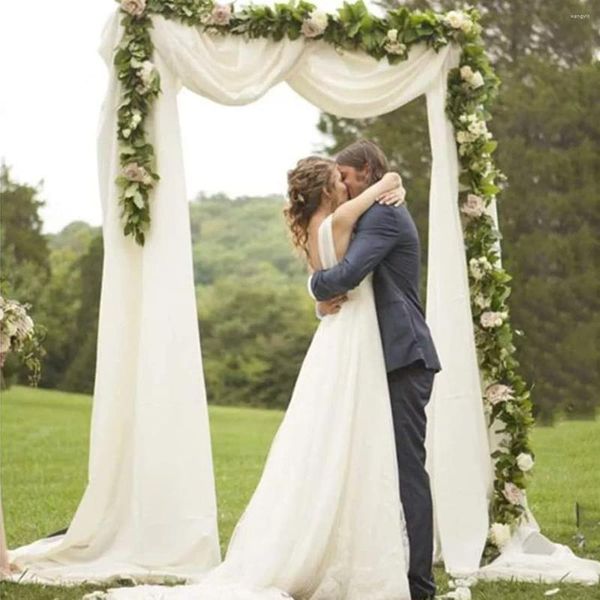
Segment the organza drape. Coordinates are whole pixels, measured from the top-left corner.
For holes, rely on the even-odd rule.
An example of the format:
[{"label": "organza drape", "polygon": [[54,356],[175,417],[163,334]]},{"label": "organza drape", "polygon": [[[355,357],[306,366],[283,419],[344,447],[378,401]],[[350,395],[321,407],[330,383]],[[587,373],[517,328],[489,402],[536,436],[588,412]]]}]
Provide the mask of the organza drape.
[{"label": "organza drape", "polygon": [[430,408],[429,463],[434,493],[439,546],[450,572],[476,571],[487,534],[487,495],[491,474],[471,316],[467,272],[457,201],[458,162],[452,127],[445,114],[447,72],[459,63],[460,49],[452,44],[436,52],[421,45],[413,48],[407,61],[393,66],[358,53],[339,53],[323,42],[253,40],[213,36],[155,15],[151,34],[156,49],[154,61],[161,74],[162,90],[149,119],[149,136],[155,148],[161,180],[151,199],[152,225],[143,249],[122,234],[115,180],[119,170],[115,134],[119,87],[112,65],[112,53],[122,34],[117,13],[105,27],[101,52],[112,73],[102,114],[98,150],[105,250],[88,486],[67,535],[14,550],[11,557],[39,578],[74,580],[126,573],[137,575],[156,573],[198,574],[219,562],[213,472],[194,292],[189,221],[177,110],[177,92],[182,85],[217,102],[236,105],[252,102],[282,80],[320,109],[345,117],[372,117],[395,109],[425,93],[427,100],[430,140],[433,153],[430,195],[430,235],[427,315],[444,369],[437,379]]}]

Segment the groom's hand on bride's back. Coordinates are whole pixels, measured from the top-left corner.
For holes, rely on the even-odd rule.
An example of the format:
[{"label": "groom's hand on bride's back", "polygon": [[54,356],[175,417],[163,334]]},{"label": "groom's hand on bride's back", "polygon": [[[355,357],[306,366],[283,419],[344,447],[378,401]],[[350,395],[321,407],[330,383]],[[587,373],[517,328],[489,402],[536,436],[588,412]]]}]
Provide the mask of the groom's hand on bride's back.
[{"label": "groom's hand on bride's back", "polygon": [[325,301],[317,302],[317,314],[322,317],[338,313],[341,309],[342,305],[348,300],[348,296],[344,294]]}]

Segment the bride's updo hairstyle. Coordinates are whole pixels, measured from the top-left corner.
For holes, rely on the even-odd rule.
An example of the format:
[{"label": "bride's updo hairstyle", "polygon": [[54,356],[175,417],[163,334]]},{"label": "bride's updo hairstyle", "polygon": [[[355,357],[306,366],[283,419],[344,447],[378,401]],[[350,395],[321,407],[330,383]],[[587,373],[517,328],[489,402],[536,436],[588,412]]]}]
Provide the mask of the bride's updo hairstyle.
[{"label": "bride's updo hairstyle", "polygon": [[310,156],[299,161],[294,169],[288,171],[288,202],[284,211],[284,215],[291,231],[293,244],[308,256],[308,226],[312,217],[321,204],[323,190],[330,190],[333,174],[337,164],[332,160],[316,156]]}]

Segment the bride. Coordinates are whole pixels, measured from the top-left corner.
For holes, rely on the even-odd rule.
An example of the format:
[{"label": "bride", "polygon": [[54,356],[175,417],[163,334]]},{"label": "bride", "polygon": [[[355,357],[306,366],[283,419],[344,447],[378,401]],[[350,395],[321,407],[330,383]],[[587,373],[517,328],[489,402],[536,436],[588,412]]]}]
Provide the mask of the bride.
[{"label": "bride", "polygon": [[[149,585],[109,590],[110,600],[165,598],[209,600],[261,600],[293,597],[297,600],[409,600],[408,571],[408,543],[400,499],[392,414],[370,275],[347,296],[349,300],[338,313],[324,318],[318,327],[300,371],[287,412],[273,442],[261,480],[233,534],[225,561],[192,585],[169,587]],[[334,161],[309,156],[288,173],[289,202],[285,213],[296,246],[304,252],[311,270],[333,267],[345,254],[358,218],[382,195],[381,203],[400,203],[400,195],[388,194],[400,185],[400,176],[391,172],[351,201]]]}]

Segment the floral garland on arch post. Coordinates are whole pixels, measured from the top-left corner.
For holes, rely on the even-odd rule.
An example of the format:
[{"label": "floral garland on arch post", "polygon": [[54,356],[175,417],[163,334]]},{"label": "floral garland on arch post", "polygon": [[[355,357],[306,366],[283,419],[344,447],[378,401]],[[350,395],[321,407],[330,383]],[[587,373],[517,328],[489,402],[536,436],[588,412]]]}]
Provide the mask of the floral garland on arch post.
[{"label": "floral garland on arch post", "polygon": [[486,126],[490,118],[489,107],[496,95],[500,83],[490,65],[480,33],[479,12],[471,6],[443,13],[396,8],[381,18],[371,15],[362,1],[344,4],[336,14],[326,14],[304,0],[269,6],[248,5],[236,11],[234,4],[216,4],[209,0],[115,0],[120,3],[124,33],[116,49],[114,62],[121,86],[117,131],[121,172],[116,182],[119,188],[125,235],[131,235],[142,246],[150,223],[150,193],[158,180],[153,147],[146,139],[145,121],[160,90],[160,76],[152,62],[151,15],[160,15],[217,35],[235,35],[247,38],[323,40],[339,50],[362,51],[379,60],[386,59],[391,65],[406,59],[412,45],[423,43],[437,51],[451,42],[462,47],[460,66],[449,73],[446,112],[455,129],[460,165],[460,201],[469,271],[472,310],[479,364],[484,386],[483,401],[490,427],[499,435],[498,449],[492,453],[495,470],[494,491],[490,508],[491,525],[487,557],[498,552],[508,540],[512,529],[526,514],[526,474],[534,464],[529,442],[529,432],[533,422],[529,389],[518,373],[513,336],[523,334],[511,328],[507,303],[511,278],[501,266],[497,243],[500,235],[488,210],[507,179],[495,166],[492,156],[497,144]]}]

